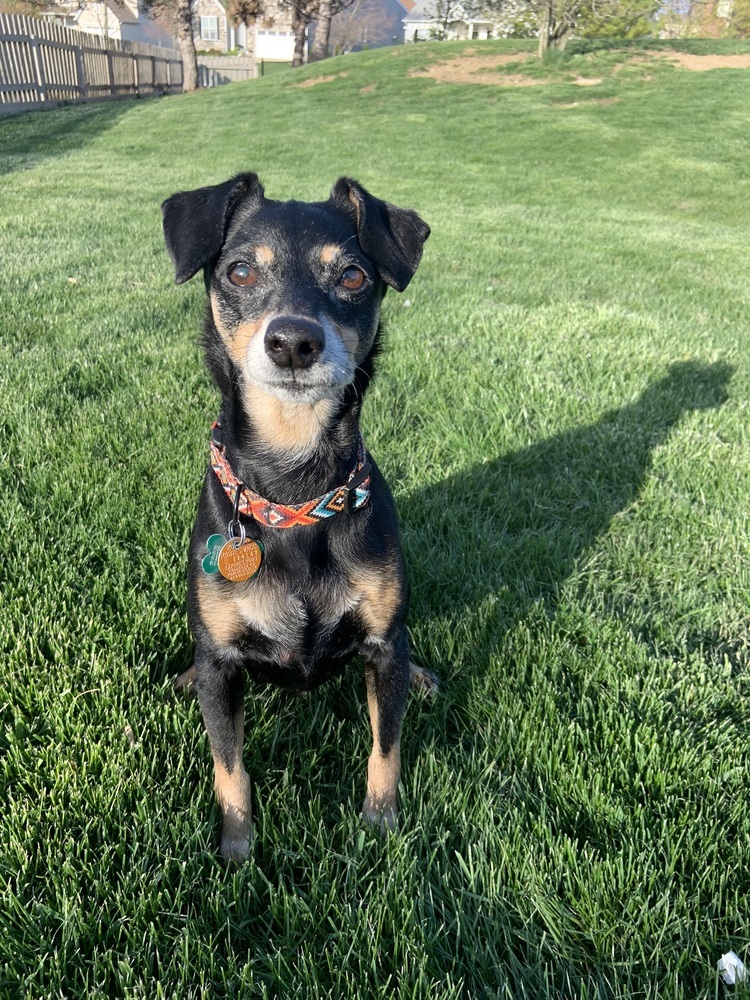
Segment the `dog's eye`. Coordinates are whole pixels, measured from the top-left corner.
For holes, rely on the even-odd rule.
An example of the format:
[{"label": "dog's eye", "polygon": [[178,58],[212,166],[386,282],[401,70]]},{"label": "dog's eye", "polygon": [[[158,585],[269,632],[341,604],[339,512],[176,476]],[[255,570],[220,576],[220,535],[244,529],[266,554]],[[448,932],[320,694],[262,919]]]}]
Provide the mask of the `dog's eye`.
[{"label": "dog's eye", "polygon": [[344,271],[340,279],[341,286],[349,290],[357,290],[363,286],[365,279],[365,274],[359,267],[351,266]]},{"label": "dog's eye", "polygon": [[232,265],[228,272],[229,280],[234,284],[241,287],[246,287],[254,285],[257,280],[257,275],[255,270],[249,265],[240,262]]}]

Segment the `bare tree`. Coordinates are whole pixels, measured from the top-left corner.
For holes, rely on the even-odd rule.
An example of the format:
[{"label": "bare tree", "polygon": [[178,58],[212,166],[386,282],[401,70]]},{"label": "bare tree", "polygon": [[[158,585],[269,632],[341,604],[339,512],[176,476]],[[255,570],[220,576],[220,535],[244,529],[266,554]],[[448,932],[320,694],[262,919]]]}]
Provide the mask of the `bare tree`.
[{"label": "bare tree", "polygon": [[171,9],[177,30],[178,45],[182,56],[183,68],[183,92],[189,92],[196,90],[199,85],[199,79],[197,59],[194,37],[194,26],[192,0],[158,0],[166,10]]},{"label": "bare tree", "polygon": [[334,55],[349,51],[356,45],[364,45],[376,35],[377,31],[382,25],[382,13],[376,0],[355,0],[352,4],[334,15],[331,24],[331,38]]},{"label": "bare tree", "polygon": [[[562,52],[573,35],[631,38],[650,33],[653,29],[652,18],[660,5],[661,0],[525,0],[529,15],[524,26],[538,24],[538,54],[541,59],[550,48]],[[516,6],[516,17],[519,5],[508,0],[485,0],[484,9],[488,15],[501,20],[509,14],[511,6]]]},{"label": "bare tree", "polygon": [[326,58],[328,51],[328,47],[331,29],[331,24],[333,13],[333,0],[319,0],[317,21],[315,31],[315,36],[312,50],[310,54],[310,60],[315,61]]},{"label": "bare tree", "polygon": [[199,88],[199,77],[194,35],[194,19],[192,0],[140,0],[141,9],[150,17],[165,17],[171,22],[176,35],[182,58],[183,72],[183,92],[190,92]]},{"label": "bare tree", "polygon": [[[292,16],[292,25],[295,41],[294,57],[291,66],[301,66],[304,61],[304,51],[306,32],[310,23],[317,17],[318,21],[315,33],[315,48],[310,58],[324,58],[327,53],[331,21],[333,16],[350,6],[356,0],[330,0],[330,17],[326,14],[327,22],[320,16],[324,0],[279,0],[279,4],[291,12]],[[322,52],[321,56],[315,53]]]},{"label": "bare tree", "polygon": [[[431,13],[437,24],[432,28],[431,33],[437,39],[442,40],[447,39],[449,24],[459,16],[455,0],[433,0]],[[462,8],[461,13],[465,13]]]},{"label": "bare tree", "polygon": [[263,15],[264,11],[263,0],[229,0],[227,7],[227,15],[235,26],[242,24],[248,29],[246,36],[246,50],[250,55],[254,55],[255,41],[254,28],[257,18]]},{"label": "bare tree", "polygon": [[563,52],[574,31],[583,5],[583,0],[537,0],[538,4],[539,30],[539,39],[538,52],[539,58],[543,58],[549,47]]},{"label": "bare tree", "polygon": [[292,67],[298,67],[304,64],[305,40],[308,26],[313,19],[318,9],[319,0],[279,0],[279,6],[291,12],[292,28],[294,39],[294,53],[292,63]]}]

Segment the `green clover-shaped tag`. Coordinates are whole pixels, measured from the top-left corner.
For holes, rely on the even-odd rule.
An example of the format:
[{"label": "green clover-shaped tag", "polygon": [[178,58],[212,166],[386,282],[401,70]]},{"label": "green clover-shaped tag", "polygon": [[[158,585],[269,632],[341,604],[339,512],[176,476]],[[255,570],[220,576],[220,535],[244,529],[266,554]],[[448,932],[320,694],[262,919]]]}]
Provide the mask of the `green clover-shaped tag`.
[{"label": "green clover-shaped tag", "polygon": [[208,551],[202,562],[202,567],[205,572],[211,574],[217,573],[219,570],[218,560],[220,551],[225,544],[227,540],[225,536],[217,533],[210,536],[207,540],[206,544]]}]

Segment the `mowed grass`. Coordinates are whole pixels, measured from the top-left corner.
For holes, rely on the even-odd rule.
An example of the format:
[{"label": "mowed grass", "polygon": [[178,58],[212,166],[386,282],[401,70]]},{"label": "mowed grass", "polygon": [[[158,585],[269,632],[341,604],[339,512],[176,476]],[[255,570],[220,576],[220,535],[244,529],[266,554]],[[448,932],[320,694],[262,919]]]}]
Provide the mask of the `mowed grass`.
[{"label": "mowed grass", "polygon": [[[750,596],[750,71],[608,73],[600,87],[558,82],[521,88],[437,83],[416,73],[464,47],[425,45],[363,54],[190,96],[65,108],[0,121],[0,436],[2,508],[0,659],[0,995],[15,998],[390,997],[711,998],[728,994],[715,970],[722,951],[750,958],[750,673],[748,663]],[[245,758],[252,782],[256,827],[253,860],[234,874],[221,868],[208,746],[197,705],[174,696],[171,680],[192,662],[185,612],[185,555],[218,402],[196,346],[204,295],[200,279],[177,289],[161,239],[159,201],[176,190],[217,182],[245,168],[258,171],[271,197],[323,198],[339,174],[353,175],[379,196],[417,209],[433,228],[421,268],[405,295],[385,298],[386,348],[364,414],[365,437],[398,498],[413,594],[410,624],[414,655],[442,677],[438,701],[412,696],[404,725],[400,831],[382,840],[359,821],[370,739],[361,666],[307,698],[263,688],[248,691]],[[300,89],[295,83],[331,74],[335,79]],[[585,57],[612,64],[611,50]]]}]

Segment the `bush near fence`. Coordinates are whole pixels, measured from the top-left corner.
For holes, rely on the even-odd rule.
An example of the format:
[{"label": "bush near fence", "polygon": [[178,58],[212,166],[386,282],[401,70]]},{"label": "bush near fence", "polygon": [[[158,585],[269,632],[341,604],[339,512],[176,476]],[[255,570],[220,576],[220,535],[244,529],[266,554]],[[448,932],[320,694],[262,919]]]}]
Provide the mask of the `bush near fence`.
[{"label": "bush near fence", "polygon": [[142,43],[114,41],[71,29],[49,22],[17,15],[0,14],[0,114],[45,107],[53,103],[181,91],[183,78],[181,54],[177,50],[163,49]]}]

